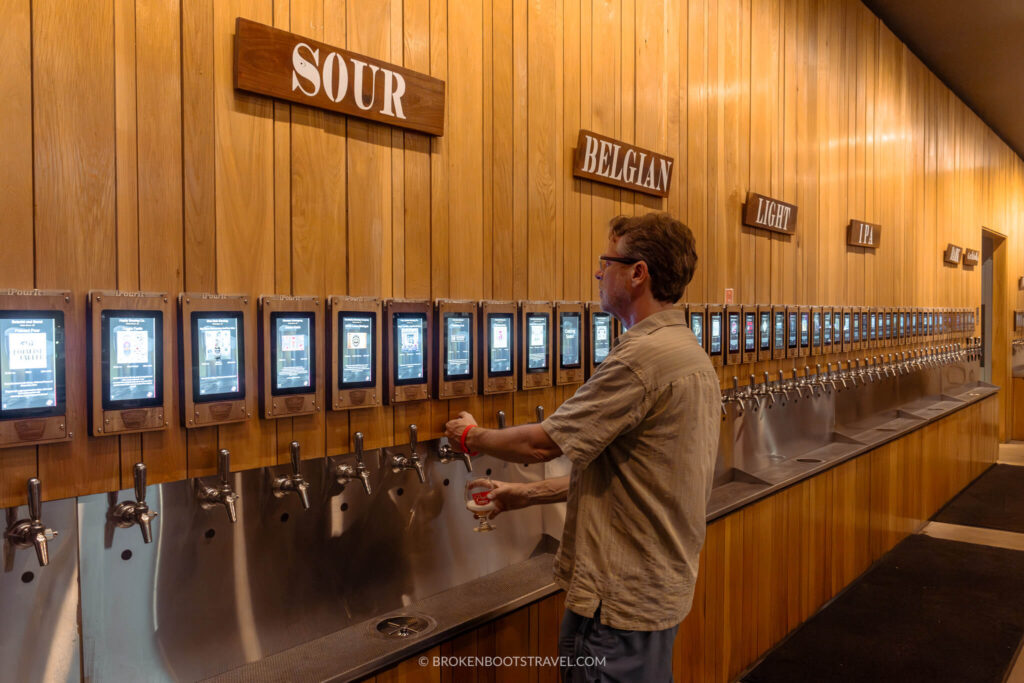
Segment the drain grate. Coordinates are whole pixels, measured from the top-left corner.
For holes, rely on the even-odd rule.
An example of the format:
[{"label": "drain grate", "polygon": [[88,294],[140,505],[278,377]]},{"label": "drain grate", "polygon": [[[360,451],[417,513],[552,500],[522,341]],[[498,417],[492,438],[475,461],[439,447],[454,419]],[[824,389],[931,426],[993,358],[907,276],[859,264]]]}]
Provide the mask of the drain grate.
[{"label": "drain grate", "polygon": [[797,458],[796,461],[802,463],[820,463],[824,460],[814,458]]},{"label": "drain grate", "polygon": [[403,639],[412,637],[421,634],[431,628],[431,624],[425,619],[413,616],[400,615],[386,618],[376,624],[377,631],[387,638],[392,639]]}]

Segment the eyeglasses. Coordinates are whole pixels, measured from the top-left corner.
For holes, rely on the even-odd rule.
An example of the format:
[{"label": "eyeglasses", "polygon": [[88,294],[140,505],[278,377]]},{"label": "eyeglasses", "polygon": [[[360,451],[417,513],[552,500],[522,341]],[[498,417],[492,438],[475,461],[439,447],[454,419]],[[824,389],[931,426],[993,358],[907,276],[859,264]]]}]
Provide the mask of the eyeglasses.
[{"label": "eyeglasses", "polygon": [[599,266],[602,271],[606,268],[609,262],[619,263],[628,265],[632,265],[641,261],[643,259],[634,259],[622,257],[608,256],[599,256]]}]

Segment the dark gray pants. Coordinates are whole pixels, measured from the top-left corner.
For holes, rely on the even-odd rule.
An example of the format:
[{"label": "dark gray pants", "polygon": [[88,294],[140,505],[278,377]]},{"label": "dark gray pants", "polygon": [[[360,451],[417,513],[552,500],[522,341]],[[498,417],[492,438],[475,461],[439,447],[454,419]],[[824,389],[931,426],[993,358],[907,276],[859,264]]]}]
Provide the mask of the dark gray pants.
[{"label": "dark gray pants", "polygon": [[586,618],[566,609],[561,625],[559,640],[559,656],[574,662],[587,657],[605,660],[605,664],[595,663],[588,665],[581,662],[579,666],[562,667],[561,678],[564,683],[589,683],[593,681],[633,683],[662,683],[672,681],[672,652],[678,626],[658,631],[633,631],[616,629],[600,623],[600,605],[592,618]]}]

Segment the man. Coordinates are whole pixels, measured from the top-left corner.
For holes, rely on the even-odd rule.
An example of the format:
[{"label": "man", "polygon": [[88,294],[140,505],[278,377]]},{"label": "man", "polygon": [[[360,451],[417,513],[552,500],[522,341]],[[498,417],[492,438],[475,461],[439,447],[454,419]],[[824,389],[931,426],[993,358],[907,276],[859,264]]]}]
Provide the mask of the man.
[{"label": "man", "polygon": [[622,217],[611,220],[608,243],[597,270],[601,305],[627,328],[597,372],[544,422],[499,430],[481,429],[467,412],[446,424],[446,435],[455,447],[520,463],[543,462],[565,454],[572,463],[571,476],[528,483],[497,483],[490,495],[499,512],[541,503],[567,501],[565,526],[555,562],[555,580],[568,593],[559,644],[560,656],[605,658],[605,665],[564,668],[563,680],[667,681],[672,679],[672,647],[678,626],[690,608],[705,529],[705,514],[712,483],[720,424],[720,393],[717,375],[686,323],[684,313],[673,306],[692,277],[697,259],[691,231],[665,213],[632,218]]}]

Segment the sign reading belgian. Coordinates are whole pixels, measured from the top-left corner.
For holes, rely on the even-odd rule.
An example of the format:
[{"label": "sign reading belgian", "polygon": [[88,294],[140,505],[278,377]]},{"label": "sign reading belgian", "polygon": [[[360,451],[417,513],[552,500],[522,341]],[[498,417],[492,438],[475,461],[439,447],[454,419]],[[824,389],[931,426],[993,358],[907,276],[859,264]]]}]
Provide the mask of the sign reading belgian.
[{"label": "sign reading belgian", "polygon": [[239,17],[236,21],[234,79],[234,88],[439,136],[444,132],[445,81],[375,59],[354,53]]},{"label": "sign reading belgian", "polygon": [[660,197],[668,197],[673,165],[673,158],[592,132],[580,129],[574,158],[573,175],[578,177]]},{"label": "sign reading belgian", "polygon": [[764,229],[784,234],[794,234],[796,226],[797,206],[783,201],[752,192],[748,193],[743,215],[743,224],[751,227]]}]

